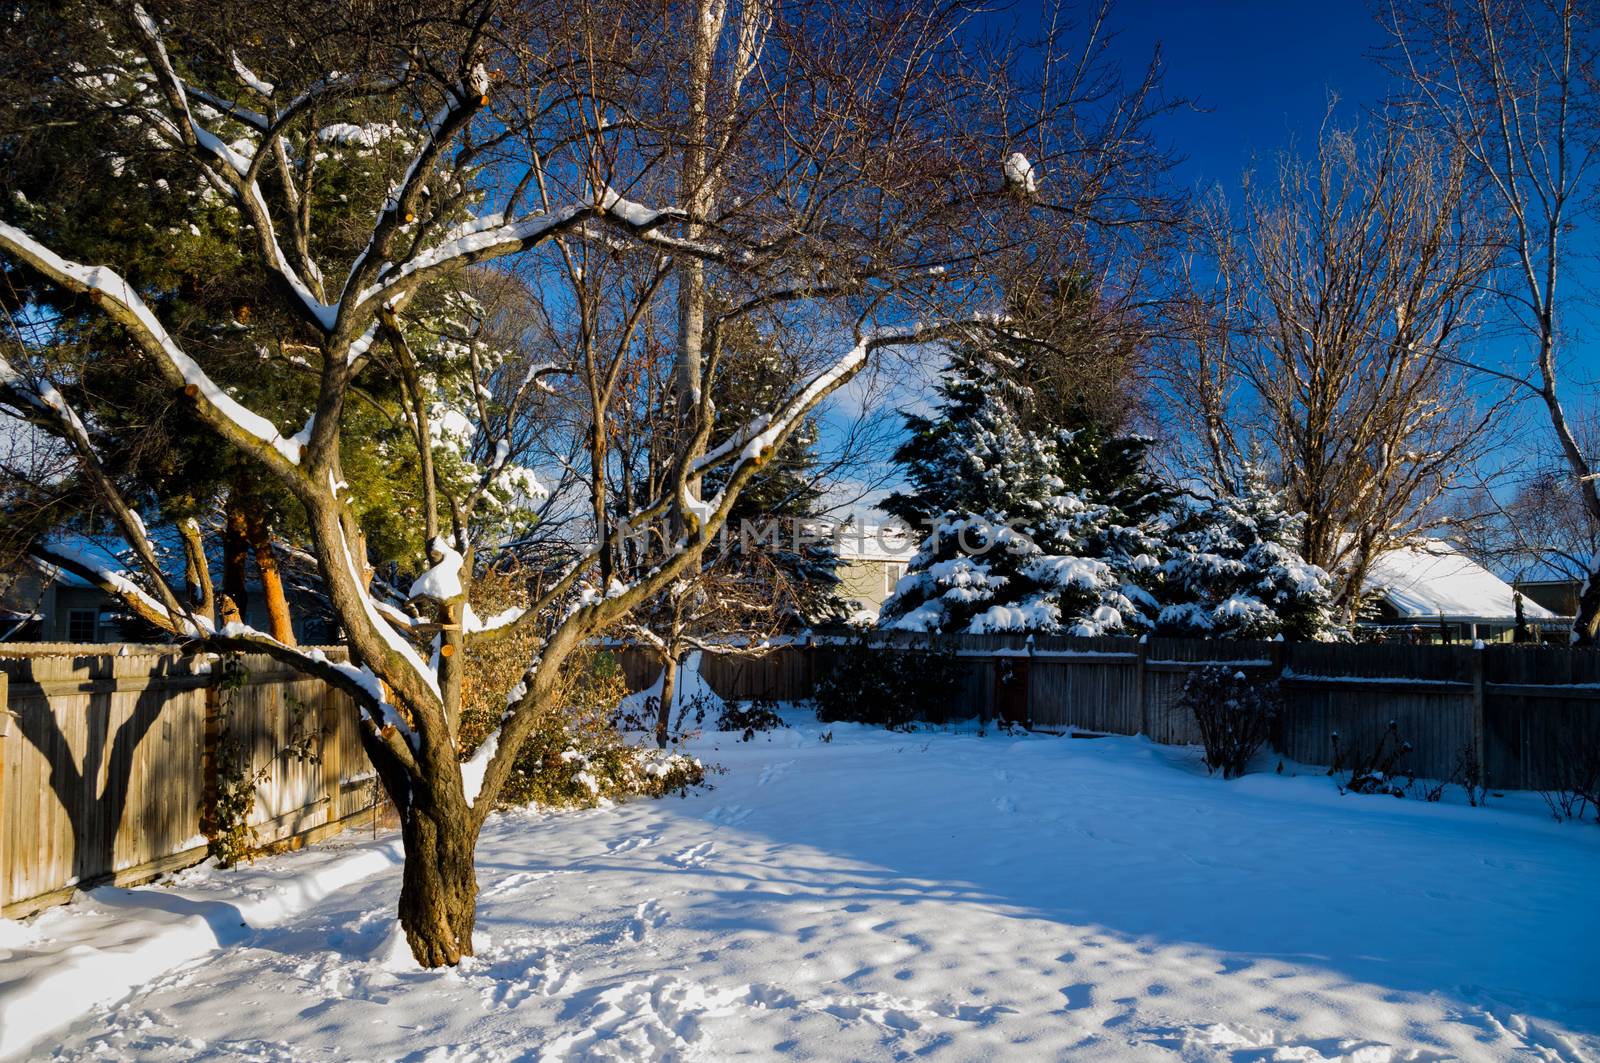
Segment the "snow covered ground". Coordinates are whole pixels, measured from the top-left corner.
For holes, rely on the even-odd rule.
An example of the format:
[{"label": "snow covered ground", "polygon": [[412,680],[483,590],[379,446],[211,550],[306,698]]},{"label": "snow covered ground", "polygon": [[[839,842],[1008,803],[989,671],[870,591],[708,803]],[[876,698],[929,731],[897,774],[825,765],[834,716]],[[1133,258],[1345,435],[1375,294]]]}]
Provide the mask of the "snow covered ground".
[{"label": "snow covered ground", "polygon": [[[839,726],[825,744],[817,724],[751,743],[705,740],[700,755],[727,768],[711,792],[593,812],[507,815],[490,824],[480,850],[480,954],[455,971],[418,972],[391,927],[399,876],[384,869],[267,928],[242,928],[213,951],[86,1015],[34,1051],[63,1058],[754,1059],[1358,1059],[1600,1059],[1600,829],[1549,822],[1537,797],[1519,795],[1489,810],[1339,794],[1323,775],[1256,775],[1231,784],[1205,777],[1195,752],[1132,740],[889,733]],[[239,880],[256,892],[332,858],[319,849],[265,861]],[[227,890],[227,876],[199,871],[190,886]],[[386,849],[382,839],[344,843],[346,853]],[[35,937],[72,918],[47,914]]]}]

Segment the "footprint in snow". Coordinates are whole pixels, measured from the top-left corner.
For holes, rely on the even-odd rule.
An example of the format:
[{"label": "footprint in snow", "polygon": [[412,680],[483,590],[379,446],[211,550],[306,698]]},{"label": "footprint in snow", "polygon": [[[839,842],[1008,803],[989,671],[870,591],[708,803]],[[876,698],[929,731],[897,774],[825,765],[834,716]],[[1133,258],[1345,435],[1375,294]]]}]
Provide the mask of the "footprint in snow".
[{"label": "footprint in snow", "polygon": [[646,941],[651,931],[667,921],[668,914],[655,899],[649,899],[638,906],[630,924],[630,930],[633,940],[640,942]]},{"label": "footprint in snow", "polygon": [[741,823],[752,814],[753,809],[736,804],[725,806],[719,806],[711,811],[707,816],[708,821],[730,826]]},{"label": "footprint in snow", "polygon": [[613,854],[623,854],[641,848],[647,847],[659,840],[659,836],[632,836],[607,843],[607,851]]},{"label": "footprint in snow", "polygon": [[763,767],[758,780],[758,785],[764,786],[779,779],[788,774],[796,762],[791,760],[782,762],[770,763]]},{"label": "footprint in snow", "polygon": [[506,876],[491,886],[482,891],[482,897],[494,897],[519,891],[529,885],[555,873],[551,871],[539,871],[535,872],[516,872]]},{"label": "footprint in snow", "polygon": [[697,868],[703,866],[716,850],[713,842],[703,842],[675,854],[669,858],[672,863],[684,868]]}]

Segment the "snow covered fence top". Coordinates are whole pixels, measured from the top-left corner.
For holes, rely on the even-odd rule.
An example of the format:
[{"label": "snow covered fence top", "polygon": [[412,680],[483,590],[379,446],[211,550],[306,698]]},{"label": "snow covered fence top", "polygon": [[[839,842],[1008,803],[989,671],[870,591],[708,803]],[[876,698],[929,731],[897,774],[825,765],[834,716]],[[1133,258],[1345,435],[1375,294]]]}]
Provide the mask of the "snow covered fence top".
[{"label": "snow covered fence top", "polygon": [[[0,673],[7,681],[10,730],[0,740],[0,889],[0,913],[14,918],[67,899],[73,890],[104,882],[130,884],[200,861],[207,851],[200,824],[207,797],[217,786],[213,748],[221,736],[238,743],[253,768],[267,770],[250,820],[262,844],[320,837],[368,814],[375,798],[354,712],[345,697],[260,655],[243,656],[244,684],[225,692],[218,688],[217,660],[208,656],[183,657],[169,647],[104,644],[78,646],[9,644],[0,647]],[[315,761],[278,755],[304,735],[311,738]],[[343,657],[343,648],[329,648],[330,656]]]}]

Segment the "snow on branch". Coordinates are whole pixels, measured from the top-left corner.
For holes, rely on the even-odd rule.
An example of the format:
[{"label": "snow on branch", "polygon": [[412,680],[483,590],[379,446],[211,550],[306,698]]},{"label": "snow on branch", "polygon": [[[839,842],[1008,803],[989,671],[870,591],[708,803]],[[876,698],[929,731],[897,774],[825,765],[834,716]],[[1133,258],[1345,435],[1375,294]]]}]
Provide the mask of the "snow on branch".
[{"label": "snow on branch", "polygon": [[462,225],[448,233],[442,242],[385,272],[358,294],[350,312],[360,311],[380,299],[387,301],[396,293],[416,286],[428,277],[443,270],[513,253],[533,246],[564,231],[577,228],[592,220],[604,221],[637,234],[648,233],[663,224],[682,217],[682,213],[674,209],[656,210],[622,197],[610,189],[604,189],[597,203],[574,203],[550,212],[535,212],[507,222],[501,214],[490,214]]},{"label": "snow on branch", "polygon": [[321,302],[290,263],[278,240],[271,212],[255,178],[260,149],[247,158],[199,122],[189,106],[190,87],[179,77],[171,62],[157,24],[139,4],[134,4],[132,23],[140,37],[147,57],[160,78],[178,127],[176,131],[184,143],[223,165],[221,179],[234,193],[258,237],[267,268],[278,276],[295,295],[312,322],[325,332],[332,332],[338,317],[338,307]]},{"label": "snow on branch", "polygon": [[131,286],[115,271],[103,266],[86,266],[64,259],[16,227],[0,220],[0,248],[70,290],[87,294],[104,310],[132,333],[143,349],[154,358],[164,375],[194,399],[202,416],[229,439],[266,460],[297,466],[300,461],[300,447],[297,441],[284,437],[271,421],[249,409],[227,394],[185,353]]}]

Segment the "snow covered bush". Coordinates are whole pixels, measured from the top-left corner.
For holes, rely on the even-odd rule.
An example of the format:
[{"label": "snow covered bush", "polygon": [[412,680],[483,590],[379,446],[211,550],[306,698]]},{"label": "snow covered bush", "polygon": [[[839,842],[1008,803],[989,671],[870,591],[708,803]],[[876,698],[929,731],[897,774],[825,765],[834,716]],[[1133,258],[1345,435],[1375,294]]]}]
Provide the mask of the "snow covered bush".
[{"label": "snow covered bush", "polygon": [[1162,607],[1156,625],[1159,634],[1181,637],[1268,639],[1279,636],[1296,641],[1331,639],[1340,634],[1332,601],[1330,575],[1303,560],[1297,549],[1303,517],[1287,512],[1280,493],[1271,486],[1260,466],[1247,463],[1231,493],[1195,501],[1177,520],[1177,527],[1168,542],[1171,553],[1162,566]]},{"label": "snow covered bush", "polygon": [[1152,592],[1160,576],[1162,517],[1168,496],[1145,471],[1146,438],[1115,436],[1092,419],[1035,431],[1025,427],[1036,398],[1033,386],[1013,379],[1011,351],[966,349],[957,353],[941,384],[942,400],[936,418],[907,417],[911,437],[896,453],[914,490],[889,497],[883,508],[910,524],[930,531],[881,614],[881,626],[902,631],[983,633],[1017,631],[1089,635],[1150,631],[1160,607]]},{"label": "snow covered bush", "polygon": [[814,696],[817,719],[822,722],[854,722],[907,730],[917,718],[940,718],[948,705],[952,686],[960,679],[960,667],[953,653],[929,643],[926,647],[888,646],[868,632],[828,652],[815,686]]},{"label": "snow covered bush", "polygon": [[1237,778],[1246,772],[1252,758],[1268,740],[1283,707],[1275,681],[1254,681],[1236,668],[1212,665],[1190,673],[1178,697],[1177,705],[1192,714],[1201,733],[1208,771],[1222,773],[1224,779]]}]

